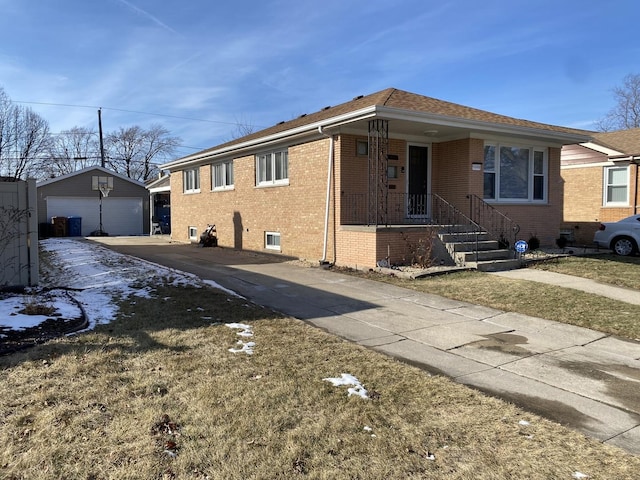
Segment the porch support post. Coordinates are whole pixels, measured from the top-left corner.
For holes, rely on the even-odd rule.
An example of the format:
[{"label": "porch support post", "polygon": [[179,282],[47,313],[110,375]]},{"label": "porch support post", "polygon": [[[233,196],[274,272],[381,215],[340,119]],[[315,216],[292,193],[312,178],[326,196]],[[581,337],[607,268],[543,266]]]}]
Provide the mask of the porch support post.
[{"label": "porch support post", "polygon": [[388,177],[387,173],[388,159],[388,120],[377,119],[368,121],[368,190],[367,221],[369,225],[386,225],[388,222]]}]

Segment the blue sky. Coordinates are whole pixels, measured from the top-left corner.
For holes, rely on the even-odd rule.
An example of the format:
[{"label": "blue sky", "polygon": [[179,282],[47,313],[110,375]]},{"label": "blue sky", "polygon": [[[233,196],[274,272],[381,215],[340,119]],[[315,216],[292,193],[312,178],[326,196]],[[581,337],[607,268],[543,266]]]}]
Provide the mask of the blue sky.
[{"label": "blue sky", "polygon": [[135,125],[146,127],[158,122],[182,140],[179,157],[237,137],[236,123],[252,124],[257,129],[366,94],[392,87],[506,115],[553,124],[589,129],[614,106],[611,88],[619,86],[626,74],[640,74],[640,36],[637,31],[640,3],[636,0],[589,1],[581,0],[482,0],[439,1],[423,0],[325,0],[319,3],[302,0],[90,0],[0,0],[0,86],[13,101],[24,102],[49,121],[53,133],[77,126],[97,129],[97,108],[101,107],[104,131]]}]

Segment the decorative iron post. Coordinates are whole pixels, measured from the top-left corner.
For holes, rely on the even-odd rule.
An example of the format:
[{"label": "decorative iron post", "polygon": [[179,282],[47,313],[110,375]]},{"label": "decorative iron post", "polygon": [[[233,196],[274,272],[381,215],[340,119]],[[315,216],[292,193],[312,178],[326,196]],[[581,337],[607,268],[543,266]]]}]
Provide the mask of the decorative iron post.
[{"label": "decorative iron post", "polygon": [[388,221],[388,176],[387,172],[388,158],[388,120],[377,119],[368,121],[368,192],[367,221],[368,225],[386,225]]}]

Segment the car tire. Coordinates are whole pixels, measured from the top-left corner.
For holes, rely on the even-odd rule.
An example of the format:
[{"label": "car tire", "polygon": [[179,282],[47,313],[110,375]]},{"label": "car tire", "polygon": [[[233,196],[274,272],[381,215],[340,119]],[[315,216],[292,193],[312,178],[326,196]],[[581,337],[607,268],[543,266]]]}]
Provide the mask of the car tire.
[{"label": "car tire", "polygon": [[612,243],[611,247],[614,252],[618,255],[622,256],[626,256],[634,254],[637,250],[637,246],[635,241],[629,237],[617,237]]}]

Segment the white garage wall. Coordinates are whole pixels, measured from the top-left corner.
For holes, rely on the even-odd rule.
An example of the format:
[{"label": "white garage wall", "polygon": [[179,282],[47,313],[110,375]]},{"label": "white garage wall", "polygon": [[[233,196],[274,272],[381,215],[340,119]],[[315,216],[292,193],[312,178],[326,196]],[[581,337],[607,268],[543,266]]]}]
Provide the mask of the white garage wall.
[{"label": "white garage wall", "polygon": [[[143,211],[142,198],[125,198],[121,197],[113,198],[107,197],[102,200],[102,218],[103,230],[110,235],[143,235]],[[68,217],[81,217],[82,236],[88,236],[91,232],[99,230],[100,223],[99,219],[100,203],[99,198],[79,197],[66,197],[56,196],[47,198],[47,216],[50,221],[53,216]]]}]

